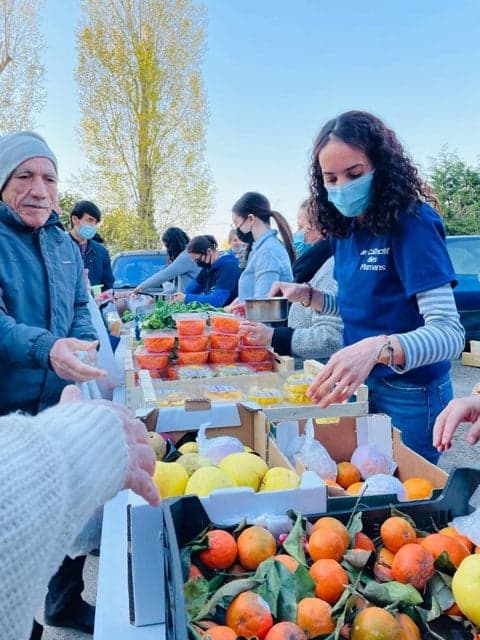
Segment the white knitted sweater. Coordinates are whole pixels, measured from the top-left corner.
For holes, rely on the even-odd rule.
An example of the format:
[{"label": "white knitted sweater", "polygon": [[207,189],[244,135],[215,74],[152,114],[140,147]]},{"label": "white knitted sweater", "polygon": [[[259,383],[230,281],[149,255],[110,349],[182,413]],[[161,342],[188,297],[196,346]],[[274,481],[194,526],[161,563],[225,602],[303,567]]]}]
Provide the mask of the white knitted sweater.
[{"label": "white knitted sweater", "polygon": [[65,555],[77,555],[73,543],[81,528],[96,509],[122,488],[128,465],[128,452],[121,421],[109,407],[80,403],[69,403],[55,406],[34,417],[14,413],[0,419],[0,640],[21,640],[29,638],[35,609],[40,604],[50,578],[58,568]]}]

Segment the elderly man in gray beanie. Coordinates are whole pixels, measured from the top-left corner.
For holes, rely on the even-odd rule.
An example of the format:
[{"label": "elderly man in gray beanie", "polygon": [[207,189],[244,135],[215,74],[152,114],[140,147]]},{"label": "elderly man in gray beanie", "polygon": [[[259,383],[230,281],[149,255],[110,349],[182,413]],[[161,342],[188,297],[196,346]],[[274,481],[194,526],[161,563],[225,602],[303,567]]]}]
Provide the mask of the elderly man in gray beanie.
[{"label": "elderly man in gray beanie", "polygon": [[[83,381],[104,376],[105,372],[77,357],[78,352],[96,353],[97,342],[87,306],[88,296],[83,275],[83,265],[80,253],[63,229],[55,209],[57,205],[57,159],[43,138],[34,132],[21,132],[0,137],[0,288],[0,357],[2,364],[0,375],[0,415],[19,410],[34,415],[41,410],[57,403],[68,381]],[[81,599],[84,557],[72,559],[67,557],[50,584],[46,602],[45,618],[48,624],[68,626],[93,633],[94,609]]]}]

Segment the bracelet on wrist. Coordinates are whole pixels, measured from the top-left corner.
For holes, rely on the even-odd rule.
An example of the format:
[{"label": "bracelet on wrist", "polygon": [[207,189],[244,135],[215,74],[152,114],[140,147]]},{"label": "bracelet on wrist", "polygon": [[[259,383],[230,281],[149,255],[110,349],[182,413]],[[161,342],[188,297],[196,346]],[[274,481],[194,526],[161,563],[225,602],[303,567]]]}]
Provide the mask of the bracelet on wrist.
[{"label": "bracelet on wrist", "polygon": [[[385,340],[378,351],[377,356],[375,360],[375,364],[382,364],[392,368],[395,366],[393,361],[394,355],[394,348],[388,336],[383,336]],[[387,363],[382,362],[383,355],[386,350],[388,353],[388,359]]]},{"label": "bracelet on wrist", "polygon": [[307,308],[311,306],[313,295],[313,288],[310,282],[308,284],[307,282],[308,293],[307,302],[301,301],[302,306],[303,306]]}]

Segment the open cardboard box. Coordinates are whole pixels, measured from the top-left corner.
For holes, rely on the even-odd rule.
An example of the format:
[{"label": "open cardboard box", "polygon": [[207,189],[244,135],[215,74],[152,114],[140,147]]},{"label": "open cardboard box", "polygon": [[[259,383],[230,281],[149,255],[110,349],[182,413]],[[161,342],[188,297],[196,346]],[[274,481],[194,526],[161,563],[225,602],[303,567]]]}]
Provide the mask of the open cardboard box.
[{"label": "open cardboard box", "polygon": [[[392,426],[389,416],[382,414],[370,414],[358,417],[348,416],[340,417],[326,423],[324,418],[318,423],[313,420],[315,438],[324,446],[336,462],[349,461],[355,448],[359,445],[373,443],[394,460],[397,467],[394,475],[403,481],[411,477],[422,477],[431,481],[435,488],[443,488],[448,478],[448,474],[416,453],[405,445],[401,439],[401,432]],[[280,422],[275,425],[276,439],[279,451],[283,451],[287,440],[295,435],[303,433],[305,420]],[[328,493],[329,497],[341,496],[346,495],[344,491],[328,487]],[[306,469],[301,462],[297,462],[296,469],[300,473]]]}]

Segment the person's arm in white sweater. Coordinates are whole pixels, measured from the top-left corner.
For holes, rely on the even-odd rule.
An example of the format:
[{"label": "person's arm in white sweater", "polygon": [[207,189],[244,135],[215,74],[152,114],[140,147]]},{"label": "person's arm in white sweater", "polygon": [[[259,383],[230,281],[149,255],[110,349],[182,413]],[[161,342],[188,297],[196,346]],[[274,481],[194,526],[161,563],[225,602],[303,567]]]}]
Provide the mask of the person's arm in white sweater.
[{"label": "person's arm in white sweater", "polygon": [[[66,554],[74,555],[73,543],[80,530],[95,510],[125,486],[134,486],[132,475],[141,473],[141,469],[151,471],[153,463],[138,444],[143,438],[124,426],[135,421],[123,418],[121,412],[105,405],[81,402],[71,402],[53,407],[34,417],[14,413],[0,419],[0,637],[4,640],[20,640],[29,639],[34,612],[50,579]],[[132,469],[132,459],[136,457],[137,469]]]}]

